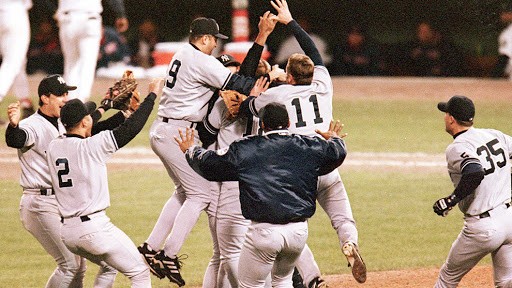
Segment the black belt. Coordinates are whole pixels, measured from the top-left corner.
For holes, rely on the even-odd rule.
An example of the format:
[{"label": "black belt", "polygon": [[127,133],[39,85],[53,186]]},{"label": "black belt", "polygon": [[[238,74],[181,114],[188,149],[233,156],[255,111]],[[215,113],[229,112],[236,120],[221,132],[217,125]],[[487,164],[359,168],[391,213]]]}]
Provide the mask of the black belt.
[{"label": "black belt", "polygon": [[46,196],[50,196],[55,194],[54,189],[52,188],[42,188],[39,190],[41,195]]},{"label": "black belt", "polygon": [[[80,222],[85,222],[90,220],[92,219],[88,216],[90,215],[98,213],[103,211],[105,210],[102,210],[98,211],[91,213],[87,215],[79,216],[79,219],[82,221]],[[64,219],[65,218],[61,217],[61,223],[64,223]]]},{"label": "black belt", "polygon": [[189,122],[191,123],[190,128],[195,128],[196,125],[197,127],[197,122],[193,122],[186,120],[177,119],[165,117],[162,117],[162,122],[168,123],[173,120],[180,121],[184,121]]},{"label": "black belt", "polygon": [[[480,219],[490,217],[490,215],[489,211],[493,210],[495,208],[491,209],[480,214],[478,216]],[[510,203],[505,203],[506,208],[508,209],[511,205]]]}]

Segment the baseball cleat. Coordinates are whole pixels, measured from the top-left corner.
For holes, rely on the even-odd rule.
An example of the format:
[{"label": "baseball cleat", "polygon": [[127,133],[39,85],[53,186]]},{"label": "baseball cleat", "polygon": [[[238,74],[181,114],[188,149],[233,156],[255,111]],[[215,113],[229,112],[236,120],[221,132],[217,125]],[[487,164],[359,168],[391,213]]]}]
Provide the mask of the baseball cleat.
[{"label": "baseball cleat", "polygon": [[320,277],[316,277],[309,283],[308,288],[329,288],[329,287],[325,281]]},{"label": "baseball cleat", "polygon": [[182,265],[181,261],[177,257],[173,258],[166,256],[163,250],[155,255],[151,262],[150,266],[154,269],[156,273],[163,275],[168,278],[171,282],[176,284],[180,287],[182,287],[186,284],[180,273],[180,269]]},{"label": "baseball cleat", "polygon": [[356,281],[360,283],[365,283],[367,276],[367,271],[366,266],[360,254],[356,244],[348,241],[343,244],[342,251],[346,257],[350,267],[352,268],[352,274]]},{"label": "baseball cleat", "polygon": [[152,266],[152,260],[157,253],[158,252],[154,250],[145,242],[138,247],[137,248],[139,252],[143,257],[147,263],[149,267],[151,273],[160,279],[166,278],[164,274],[160,274],[155,271]]}]

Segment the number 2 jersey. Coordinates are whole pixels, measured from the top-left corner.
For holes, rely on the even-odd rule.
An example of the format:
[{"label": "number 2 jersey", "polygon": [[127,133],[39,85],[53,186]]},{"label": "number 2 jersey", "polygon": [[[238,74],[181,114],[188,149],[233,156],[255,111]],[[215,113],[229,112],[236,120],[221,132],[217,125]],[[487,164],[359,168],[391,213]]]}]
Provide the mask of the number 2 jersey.
[{"label": "number 2 jersey", "polygon": [[510,158],[512,155],[512,137],[509,136],[497,130],[489,129],[472,128],[456,136],[453,142],[446,148],[446,156],[449,175],[455,187],[457,186],[461,178],[461,172],[465,166],[471,163],[478,162],[482,165],[485,173],[485,177],[475,191],[459,202],[459,207],[462,212],[467,215],[478,215],[511,200],[511,171]]},{"label": "number 2 jersey", "polygon": [[332,117],[332,105],[333,91],[332,80],[326,67],[322,66],[315,66],[312,83],[309,85],[295,85],[285,84],[270,88],[257,97],[250,100],[249,107],[253,115],[257,116],[259,111],[266,105],[273,102],[279,103],[285,105],[290,119],[290,126],[288,130],[292,133],[309,136],[319,136],[314,130],[327,131]]},{"label": "number 2 jersey", "polygon": [[107,130],[85,139],[75,135],[62,136],[52,141],[48,147],[47,156],[48,164],[61,216],[65,218],[73,217],[91,214],[105,209],[110,206],[110,201],[107,174],[106,162],[114,152],[118,150],[117,142],[111,130]]}]

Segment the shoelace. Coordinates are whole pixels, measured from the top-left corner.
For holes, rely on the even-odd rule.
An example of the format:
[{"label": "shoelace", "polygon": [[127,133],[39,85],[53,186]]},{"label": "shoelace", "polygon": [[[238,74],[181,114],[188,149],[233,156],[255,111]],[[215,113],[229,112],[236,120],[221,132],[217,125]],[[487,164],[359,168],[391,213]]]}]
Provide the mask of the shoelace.
[{"label": "shoelace", "polygon": [[182,254],[178,256],[177,257],[177,268],[180,269],[184,265],[183,260],[189,259],[188,258],[188,254]]}]

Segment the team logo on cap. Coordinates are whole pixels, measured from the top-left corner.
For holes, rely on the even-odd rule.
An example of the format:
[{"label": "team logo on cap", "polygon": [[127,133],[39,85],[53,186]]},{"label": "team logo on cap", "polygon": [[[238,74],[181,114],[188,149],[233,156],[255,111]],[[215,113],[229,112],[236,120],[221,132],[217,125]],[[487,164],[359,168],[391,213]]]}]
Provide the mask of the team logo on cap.
[{"label": "team logo on cap", "polygon": [[226,62],[230,60],[230,57],[227,55],[224,54],[220,56],[222,61],[222,62]]},{"label": "team logo on cap", "polygon": [[57,79],[58,80],[60,84],[65,84],[65,81],[62,76],[58,76]]}]

